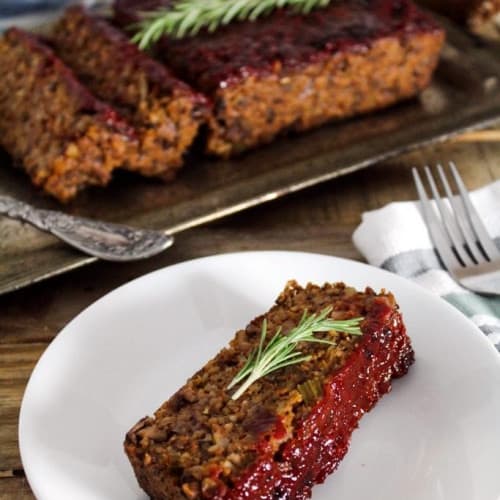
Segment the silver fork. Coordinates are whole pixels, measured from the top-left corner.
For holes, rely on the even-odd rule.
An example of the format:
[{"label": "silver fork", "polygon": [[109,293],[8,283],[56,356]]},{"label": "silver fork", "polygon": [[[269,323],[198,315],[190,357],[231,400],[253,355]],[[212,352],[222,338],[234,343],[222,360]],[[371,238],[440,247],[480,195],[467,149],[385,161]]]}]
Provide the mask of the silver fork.
[{"label": "silver fork", "polygon": [[500,252],[491,238],[472,203],[466,188],[454,163],[450,161],[449,166],[460,196],[454,196],[442,166],[438,164],[437,171],[446,195],[444,199],[440,197],[437,186],[430,168],[427,165],[424,169],[435,203],[435,207],[430,201],[417,169],[413,168],[412,172],[419,197],[425,222],[434,245],[443,263],[454,279],[466,288],[482,294],[493,295],[500,295]]}]

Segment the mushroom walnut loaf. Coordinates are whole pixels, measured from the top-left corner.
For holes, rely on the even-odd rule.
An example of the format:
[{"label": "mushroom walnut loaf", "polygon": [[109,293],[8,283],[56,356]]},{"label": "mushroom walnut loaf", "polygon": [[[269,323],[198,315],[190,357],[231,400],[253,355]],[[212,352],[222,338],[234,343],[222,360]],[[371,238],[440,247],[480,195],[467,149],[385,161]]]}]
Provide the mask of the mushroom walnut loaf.
[{"label": "mushroom walnut loaf", "polygon": [[496,39],[500,39],[500,0],[420,0],[422,4],[432,8],[461,22],[468,25],[472,32],[484,37]]},{"label": "mushroom walnut loaf", "polygon": [[139,140],[137,148],[131,150],[127,159],[126,167],[148,176],[157,176],[171,180],[183,162],[183,156],[193,141],[201,124],[205,119],[207,111],[206,101],[201,95],[194,92],[185,84],[174,78],[166,67],[152,59],[129,41],[128,37],[103,19],[90,15],[84,8],[76,6],[68,9],[53,30],[51,40],[59,56],[70,66],[93,93],[117,107],[136,128]]},{"label": "mushroom walnut loaf", "polygon": [[[349,2],[333,0],[328,7],[314,10],[306,16],[293,15],[289,10],[278,10],[256,22],[236,22],[220,29],[212,35],[204,32],[193,38],[178,40],[163,38],[157,49],[158,56],[182,78],[210,98],[213,104],[207,147],[209,153],[227,156],[272,140],[277,135],[287,131],[302,131],[329,121],[379,109],[416,94],[428,85],[437,63],[444,38],[443,30],[426,14],[421,11],[409,0],[353,0]],[[116,21],[123,26],[130,26],[139,11],[150,9],[159,4],[169,4],[171,0],[115,0]]]},{"label": "mushroom walnut loaf", "polygon": [[[256,499],[309,499],[313,484],[322,482],[337,466],[347,451],[351,434],[363,414],[371,409],[380,397],[391,389],[391,378],[404,375],[415,358],[394,298],[390,293],[377,294],[370,288],[361,293],[342,284],[309,285],[304,288],[291,281],[269,311],[251,322],[245,330],[238,331],[229,345],[210,361],[150,417],[143,418],[126,436],[125,448],[141,487],[154,499]],[[335,346],[312,343],[300,343],[301,352],[312,355],[310,360],[278,370],[257,381],[238,400],[232,400],[226,387],[244,364],[250,352],[259,342],[262,322],[266,317],[268,326],[267,342],[280,326],[286,334],[298,323],[304,311],[319,312],[329,305],[333,307],[331,315],[335,320],[364,316],[361,337],[335,332],[320,334],[336,342]],[[303,389],[311,385],[318,389],[310,393]]]},{"label": "mushroom walnut loaf", "polygon": [[498,40],[500,37],[500,0],[477,0],[474,4],[468,15],[468,25],[473,32],[481,36]]},{"label": "mushroom walnut loaf", "polygon": [[16,161],[20,162],[35,184],[61,201],[66,201],[74,197],[78,191],[89,185],[105,185],[110,180],[112,171],[123,163],[128,148],[135,140],[133,130],[117,114],[112,108],[97,100],[76,80],[74,75],[54,54],[49,48],[32,35],[13,27],[0,38],[0,66],[2,70],[0,89],[0,144]]}]

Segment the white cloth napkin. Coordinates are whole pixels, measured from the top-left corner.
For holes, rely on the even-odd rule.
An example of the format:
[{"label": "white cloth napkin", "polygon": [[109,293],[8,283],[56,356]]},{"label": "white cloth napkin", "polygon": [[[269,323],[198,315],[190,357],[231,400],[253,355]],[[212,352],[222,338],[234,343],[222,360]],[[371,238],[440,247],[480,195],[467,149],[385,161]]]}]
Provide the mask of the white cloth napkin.
[{"label": "white cloth napkin", "polygon": [[[363,213],[362,222],[353,235],[354,244],[365,257],[369,263],[408,278],[443,298],[456,307],[472,320],[483,332],[500,352],[500,297],[486,297],[475,294],[461,287],[442,267],[436,255],[421,214],[418,202],[394,202],[380,209]],[[489,233],[500,249],[500,180],[471,193],[472,201],[484,222]]]}]

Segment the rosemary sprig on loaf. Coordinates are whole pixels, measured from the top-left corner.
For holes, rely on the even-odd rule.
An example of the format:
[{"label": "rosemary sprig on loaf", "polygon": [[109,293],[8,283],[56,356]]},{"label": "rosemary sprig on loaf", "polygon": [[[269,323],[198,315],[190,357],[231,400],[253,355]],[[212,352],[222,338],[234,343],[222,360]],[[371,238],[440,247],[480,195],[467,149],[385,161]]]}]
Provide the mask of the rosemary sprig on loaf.
[{"label": "rosemary sprig on loaf", "polygon": [[238,399],[254,382],[267,375],[284,367],[301,363],[309,360],[310,356],[302,354],[297,348],[297,344],[304,342],[321,343],[335,345],[332,341],[316,337],[314,333],[334,331],[355,335],[361,335],[360,323],[364,319],[360,317],[346,320],[334,320],[328,317],[333,308],[327,307],[317,314],[309,314],[305,310],[297,326],[287,334],[282,334],[280,327],[264,348],[264,341],[267,335],[267,320],[263,320],[259,346],[251,352],[244,366],[228,385],[227,390],[231,389],[238,384],[244,382],[232,396],[233,401]]},{"label": "rosemary sprig on loaf", "polygon": [[182,38],[195,35],[203,28],[211,32],[234,21],[255,20],[278,8],[291,7],[297,14],[307,14],[313,9],[327,6],[331,0],[178,0],[169,7],[165,7],[149,12],[142,13],[142,19],[137,25],[138,30],[132,39],[142,49],[146,49],[159,40],[162,36],[167,35],[176,38]]}]

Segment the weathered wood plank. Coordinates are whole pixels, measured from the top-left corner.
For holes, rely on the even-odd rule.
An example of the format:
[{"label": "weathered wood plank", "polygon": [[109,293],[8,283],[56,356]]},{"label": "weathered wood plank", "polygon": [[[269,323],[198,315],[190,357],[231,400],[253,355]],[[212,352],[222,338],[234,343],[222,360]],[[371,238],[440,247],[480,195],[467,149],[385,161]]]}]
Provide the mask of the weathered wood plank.
[{"label": "weathered wood plank", "polygon": [[18,450],[17,429],[19,411],[22,398],[27,381],[35,365],[47,344],[41,343],[12,345],[6,344],[0,346],[0,464],[0,472],[15,470],[22,468]]},{"label": "weathered wood plank", "polygon": [[25,477],[0,477],[0,500],[34,500],[35,498],[33,494]]}]

